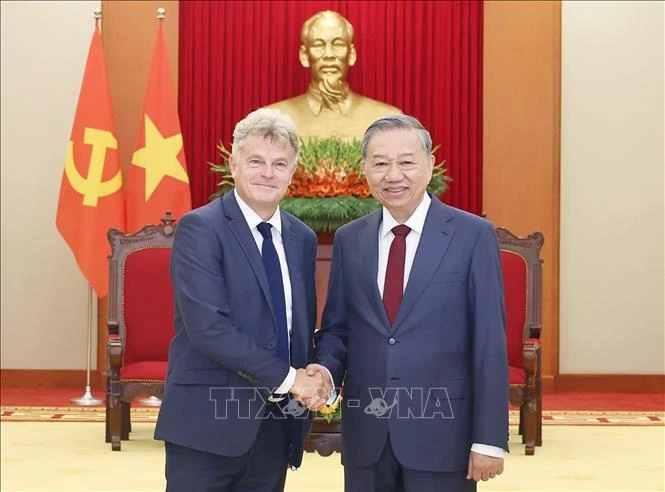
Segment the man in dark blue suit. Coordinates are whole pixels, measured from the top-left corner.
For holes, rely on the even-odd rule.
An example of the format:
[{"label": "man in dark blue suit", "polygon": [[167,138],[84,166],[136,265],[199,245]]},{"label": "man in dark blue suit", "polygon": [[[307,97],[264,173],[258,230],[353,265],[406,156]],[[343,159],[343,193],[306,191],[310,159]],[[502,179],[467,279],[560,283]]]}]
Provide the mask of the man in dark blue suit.
[{"label": "man in dark blue suit", "polygon": [[344,382],[342,429],[346,491],[474,491],[478,480],[490,479],[503,472],[503,456],[507,446],[508,416],[508,377],[501,265],[493,226],[481,218],[446,205],[425,192],[433,171],[434,160],[429,132],[415,119],[401,114],[377,119],[365,132],[362,150],[364,171],[372,193],[384,207],[339,229],[335,235],[328,295],[321,329],[316,336],[315,363],[308,370],[325,376],[328,368],[337,386]]},{"label": "man in dark blue suit", "polygon": [[167,382],[154,437],[166,441],[166,478],[168,491],[283,491],[287,466],[298,467],[302,459],[303,440],[311,422],[306,408],[290,398],[316,400],[315,392],[329,397],[332,381],[306,375],[304,368],[310,360],[316,314],[315,279],[316,236],[310,228],[278,207],[295,171],[299,142],[292,119],[275,109],[257,109],[235,127],[230,165],[236,188],[224,196],[183,216],[178,225],[170,260],[175,302],[175,336],[170,346]]}]

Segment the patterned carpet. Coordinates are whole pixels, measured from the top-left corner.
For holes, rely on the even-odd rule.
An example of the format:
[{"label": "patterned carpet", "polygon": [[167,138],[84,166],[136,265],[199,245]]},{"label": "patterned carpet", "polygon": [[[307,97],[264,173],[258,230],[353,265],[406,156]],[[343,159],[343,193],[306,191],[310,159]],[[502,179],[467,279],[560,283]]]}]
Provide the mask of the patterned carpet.
[{"label": "patterned carpet", "polygon": [[[543,411],[543,424],[547,426],[572,426],[576,425],[591,426],[665,426],[665,412],[653,411]],[[67,407],[41,406],[1,406],[0,411],[0,421],[7,421],[46,422],[50,421],[71,422],[105,422],[105,409],[101,407]],[[157,421],[158,408],[140,407],[131,409],[133,422],[153,423]],[[519,416],[517,411],[510,410],[510,424],[517,425]]]}]

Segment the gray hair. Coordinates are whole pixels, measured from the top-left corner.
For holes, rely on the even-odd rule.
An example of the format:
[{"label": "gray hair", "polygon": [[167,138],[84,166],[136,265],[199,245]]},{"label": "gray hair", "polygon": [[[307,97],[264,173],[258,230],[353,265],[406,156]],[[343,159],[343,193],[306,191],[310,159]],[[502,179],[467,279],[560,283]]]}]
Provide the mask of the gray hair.
[{"label": "gray hair", "polygon": [[300,143],[294,122],[290,116],[277,109],[267,108],[261,108],[250,113],[236,125],[233,134],[232,155],[236,158],[238,153],[242,148],[248,135],[254,135],[271,139],[271,141],[286,141],[290,145],[294,152],[294,165],[297,161],[300,147]]},{"label": "gray hair", "polygon": [[301,29],[301,44],[307,47],[308,43],[311,26],[318,20],[323,17],[330,18],[336,18],[344,24],[348,38],[349,44],[353,43],[354,31],[353,25],[344,17],[336,11],[326,10],[316,13],[305,21]]},{"label": "gray hair", "polygon": [[374,121],[367,129],[364,135],[361,150],[362,159],[365,160],[367,156],[367,149],[371,140],[376,134],[387,131],[398,129],[412,129],[416,131],[422,145],[425,155],[429,156],[432,152],[432,142],[430,134],[426,128],[415,118],[411,116],[400,114],[395,114],[382,117]]}]

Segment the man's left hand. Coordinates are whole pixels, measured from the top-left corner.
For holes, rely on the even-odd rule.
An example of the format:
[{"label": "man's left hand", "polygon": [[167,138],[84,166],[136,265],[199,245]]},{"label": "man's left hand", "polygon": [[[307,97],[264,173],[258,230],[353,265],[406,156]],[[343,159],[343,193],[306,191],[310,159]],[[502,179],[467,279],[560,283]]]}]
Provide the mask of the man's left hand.
[{"label": "man's left hand", "polygon": [[503,472],[504,464],[504,459],[481,454],[471,451],[468,466],[467,480],[470,479],[477,481],[481,480],[486,481],[499,475]]}]

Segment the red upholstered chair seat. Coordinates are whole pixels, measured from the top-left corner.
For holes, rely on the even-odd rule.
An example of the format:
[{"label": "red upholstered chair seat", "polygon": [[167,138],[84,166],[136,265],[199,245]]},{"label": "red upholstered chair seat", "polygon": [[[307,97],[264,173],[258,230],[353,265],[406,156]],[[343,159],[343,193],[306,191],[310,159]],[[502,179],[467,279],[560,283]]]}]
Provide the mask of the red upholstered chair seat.
[{"label": "red upholstered chair seat", "polygon": [[164,382],[166,378],[167,365],[167,361],[144,361],[140,362],[135,362],[122,366],[120,370],[120,381],[125,382]]},{"label": "red upholstered chair seat", "polygon": [[502,266],[505,302],[507,350],[509,366],[510,402],[520,407],[520,418],[519,431],[523,438],[526,454],[530,455],[535,453],[535,446],[542,445],[542,408],[540,356],[541,348],[539,339],[541,327],[542,262],[538,256],[544,240],[542,234],[537,232],[525,238],[517,237],[505,229],[496,228]]},{"label": "red upholstered chair seat", "polygon": [[[522,386],[526,385],[527,377],[523,362],[523,356],[520,360],[521,363],[519,367],[509,365],[509,381],[510,385],[518,385]],[[540,341],[537,339],[531,338],[526,342],[529,344],[540,349]]]},{"label": "red upholstered chair seat", "polygon": [[134,234],[126,234],[114,229],[108,232],[111,245],[108,329],[108,354],[109,368],[107,382],[106,442],[111,442],[113,450],[121,450],[121,440],[128,440],[131,429],[130,406],[133,398],[140,393],[162,398],[166,376],[169,344],[174,335],[174,311],[173,290],[169,275],[169,264],[175,230],[175,220],[168,212],[161,225],[149,225]]},{"label": "red upholstered chair seat", "polygon": [[509,366],[509,381],[510,385],[522,385],[526,384],[526,375],[524,369],[520,367]]}]

